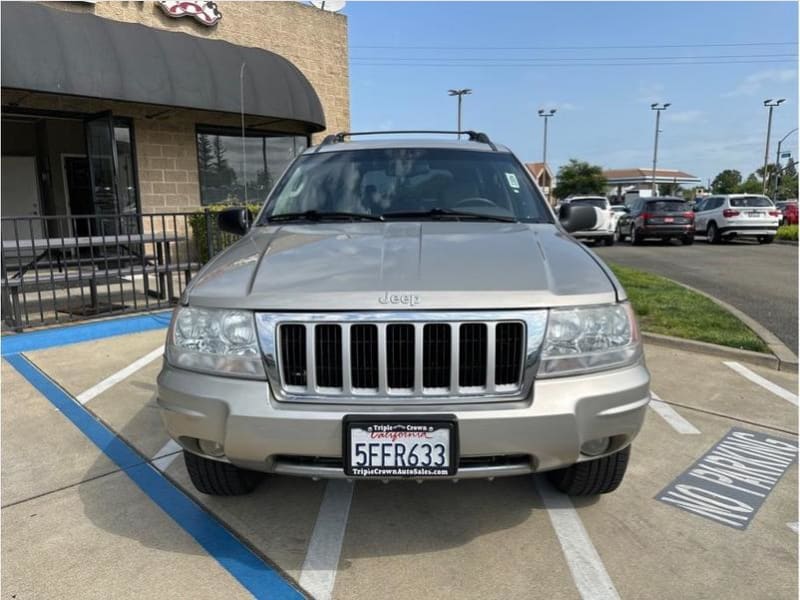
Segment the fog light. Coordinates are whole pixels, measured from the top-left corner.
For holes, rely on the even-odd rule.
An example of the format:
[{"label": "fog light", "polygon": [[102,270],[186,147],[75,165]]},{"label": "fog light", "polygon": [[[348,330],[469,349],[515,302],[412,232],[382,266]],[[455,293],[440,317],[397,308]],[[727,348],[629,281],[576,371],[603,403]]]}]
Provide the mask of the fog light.
[{"label": "fog light", "polygon": [[610,438],[606,437],[585,442],[582,446],[580,450],[582,454],[590,456],[596,456],[602,454],[607,451],[610,445]]},{"label": "fog light", "polygon": [[206,455],[216,457],[220,457],[224,456],[224,449],[222,445],[216,442],[202,439],[198,439],[198,444],[202,452]]}]

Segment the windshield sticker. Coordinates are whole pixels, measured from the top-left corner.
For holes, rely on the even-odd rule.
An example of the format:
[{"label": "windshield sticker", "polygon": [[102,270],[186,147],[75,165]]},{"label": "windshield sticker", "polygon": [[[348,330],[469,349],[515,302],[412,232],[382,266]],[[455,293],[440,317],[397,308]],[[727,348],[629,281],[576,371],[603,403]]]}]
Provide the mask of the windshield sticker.
[{"label": "windshield sticker", "polygon": [[506,172],[505,175],[509,185],[512,188],[516,191],[519,191],[520,185],[518,179],[514,173]]}]

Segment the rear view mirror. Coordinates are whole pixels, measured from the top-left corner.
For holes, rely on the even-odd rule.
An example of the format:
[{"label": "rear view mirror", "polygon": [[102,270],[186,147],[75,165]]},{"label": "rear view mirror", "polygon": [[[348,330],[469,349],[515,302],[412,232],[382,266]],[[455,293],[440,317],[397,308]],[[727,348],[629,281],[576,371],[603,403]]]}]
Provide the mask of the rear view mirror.
[{"label": "rear view mirror", "polygon": [[565,204],[560,207],[559,214],[559,220],[561,224],[567,232],[583,231],[592,229],[597,223],[597,216],[595,208],[591,206],[572,206],[569,204]]},{"label": "rear view mirror", "polygon": [[225,232],[237,235],[242,235],[246,234],[252,221],[252,215],[248,209],[244,207],[233,207],[221,211],[217,218],[219,229]]}]

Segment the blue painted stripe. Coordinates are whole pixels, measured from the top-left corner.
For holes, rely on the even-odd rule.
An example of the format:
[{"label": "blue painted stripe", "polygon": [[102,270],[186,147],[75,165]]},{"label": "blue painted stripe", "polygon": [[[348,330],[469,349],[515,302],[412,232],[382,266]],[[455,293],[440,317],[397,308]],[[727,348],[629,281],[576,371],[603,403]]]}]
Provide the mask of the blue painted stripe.
[{"label": "blue painted stripe", "polygon": [[38,350],[110,337],[165,328],[169,325],[172,310],[165,310],[146,314],[99,321],[75,325],[51,328],[34,332],[3,336],[0,342],[0,349],[3,356]]},{"label": "blue painted stripe", "polygon": [[86,436],[130,477],[138,487],[192,537],[256,598],[267,598],[271,600],[300,599],[304,596],[278,573],[230,532],[215,518],[173,484],[141,456],[25,357],[17,354],[4,356],[6,360],[29,382],[71,421]]}]

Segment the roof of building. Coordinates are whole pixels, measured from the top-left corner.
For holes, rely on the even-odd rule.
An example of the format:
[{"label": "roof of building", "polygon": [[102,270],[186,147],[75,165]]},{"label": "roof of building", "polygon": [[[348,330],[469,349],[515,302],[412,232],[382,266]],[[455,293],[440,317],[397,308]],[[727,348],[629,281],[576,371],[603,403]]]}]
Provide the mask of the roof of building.
[{"label": "roof of building", "polygon": [[[653,183],[652,168],[628,168],[626,169],[610,169],[603,172],[609,184],[620,184]],[[665,169],[656,169],[656,176],[655,178],[657,183],[692,183],[701,181],[698,177],[679,170]]]},{"label": "roof of building", "polygon": [[[262,49],[239,46],[227,42],[130,23],[124,23],[86,13],[76,13],[26,2],[13,2],[2,5],[2,87],[184,108],[248,114],[301,124],[304,131],[315,132],[325,130],[325,119],[321,103],[314,89],[300,70],[280,55]],[[244,91],[241,98],[240,84]]]},{"label": "roof of building", "polygon": [[546,168],[548,175],[553,179],[554,175],[549,165],[545,165],[545,163],[541,162],[532,162],[530,163],[525,163],[525,165],[532,174],[538,179]]}]

